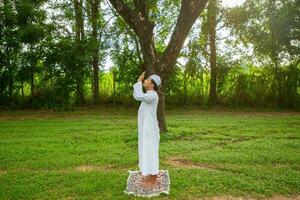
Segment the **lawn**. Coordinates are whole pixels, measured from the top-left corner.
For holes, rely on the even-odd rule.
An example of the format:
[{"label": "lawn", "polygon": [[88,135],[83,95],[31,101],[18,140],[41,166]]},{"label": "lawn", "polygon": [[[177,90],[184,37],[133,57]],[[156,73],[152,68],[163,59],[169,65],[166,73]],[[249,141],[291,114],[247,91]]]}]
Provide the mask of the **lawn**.
[{"label": "lawn", "polygon": [[[11,111],[0,111],[0,199],[141,199],[124,193],[129,170],[137,169],[138,158],[137,139],[137,108],[114,108],[92,108],[63,112],[23,110]],[[160,169],[169,169],[171,184],[169,196],[164,194],[154,199],[182,199],[243,197],[252,198],[272,197],[279,199],[285,196],[292,198],[299,198],[300,190],[300,113],[288,111],[263,111],[243,110],[183,108],[166,110],[169,133],[161,135],[159,154],[160,158]]]}]

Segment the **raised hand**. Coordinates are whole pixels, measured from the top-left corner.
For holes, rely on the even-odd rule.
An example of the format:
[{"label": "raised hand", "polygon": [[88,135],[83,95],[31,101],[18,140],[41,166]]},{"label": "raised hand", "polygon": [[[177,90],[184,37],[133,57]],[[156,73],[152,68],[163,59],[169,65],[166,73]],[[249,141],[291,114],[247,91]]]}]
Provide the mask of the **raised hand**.
[{"label": "raised hand", "polygon": [[138,80],[139,81],[143,81],[145,76],[145,70],[140,76]]}]

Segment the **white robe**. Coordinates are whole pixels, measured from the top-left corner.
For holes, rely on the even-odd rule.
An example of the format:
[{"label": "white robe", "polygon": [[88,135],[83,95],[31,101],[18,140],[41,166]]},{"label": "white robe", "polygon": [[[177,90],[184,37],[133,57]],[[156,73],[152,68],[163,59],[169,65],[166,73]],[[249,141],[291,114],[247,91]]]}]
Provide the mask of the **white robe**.
[{"label": "white robe", "polygon": [[159,143],[160,139],[159,128],[157,118],[157,107],[159,99],[156,91],[152,90],[144,93],[142,89],[142,83],[143,82],[139,81],[133,85],[134,90],[133,91],[133,96],[137,101],[141,101],[138,112],[138,143],[139,163],[139,167],[141,171],[142,175],[147,175],[151,174],[154,175],[159,173]]}]

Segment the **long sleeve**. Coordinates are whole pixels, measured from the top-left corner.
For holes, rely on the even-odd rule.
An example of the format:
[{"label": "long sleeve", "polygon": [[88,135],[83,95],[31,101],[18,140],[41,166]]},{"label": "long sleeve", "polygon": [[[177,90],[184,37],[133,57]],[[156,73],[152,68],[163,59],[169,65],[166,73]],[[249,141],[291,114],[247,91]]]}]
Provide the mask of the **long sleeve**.
[{"label": "long sleeve", "polygon": [[142,82],[140,81],[136,82],[133,86],[134,90],[133,88],[133,97],[138,101],[142,101],[149,104],[153,103],[155,101],[156,97],[156,96],[152,94],[154,93],[144,93],[142,89],[142,83]]}]

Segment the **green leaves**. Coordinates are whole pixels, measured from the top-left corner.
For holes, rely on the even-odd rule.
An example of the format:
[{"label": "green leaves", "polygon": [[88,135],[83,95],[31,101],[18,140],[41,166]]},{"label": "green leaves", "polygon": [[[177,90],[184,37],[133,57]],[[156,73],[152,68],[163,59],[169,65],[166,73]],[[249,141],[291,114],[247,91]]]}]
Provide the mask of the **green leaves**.
[{"label": "green leaves", "polygon": [[29,24],[24,27],[23,28],[20,32],[20,34],[21,42],[30,44],[34,44],[38,42],[43,38],[44,38],[46,33],[43,31],[45,30],[43,26],[34,24]]},{"label": "green leaves", "polygon": [[258,54],[262,53],[262,54],[270,57],[274,61],[278,59],[280,53],[286,52],[293,56],[296,53],[295,48],[291,48],[290,44],[293,39],[296,39],[293,36],[295,32],[299,33],[299,21],[297,25],[297,18],[295,14],[298,10],[296,5],[296,1],[291,0],[287,1],[275,1],[266,0],[262,1],[248,1],[242,6],[230,9],[226,12],[226,23],[233,27],[233,31],[240,39],[246,43],[250,43],[254,44]]}]

